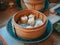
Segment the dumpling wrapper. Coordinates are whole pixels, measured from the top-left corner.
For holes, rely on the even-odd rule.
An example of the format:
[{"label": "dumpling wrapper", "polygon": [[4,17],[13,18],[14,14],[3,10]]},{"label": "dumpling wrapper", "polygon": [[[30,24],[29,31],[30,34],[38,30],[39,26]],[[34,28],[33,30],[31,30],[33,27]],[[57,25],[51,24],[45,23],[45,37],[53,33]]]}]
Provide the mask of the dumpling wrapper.
[{"label": "dumpling wrapper", "polygon": [[28,20],[28,24],[33,25],[35,24],[35,22],[34,18],[29,18]]},{"label": "dumpling wrapper", "polygon": [[38,19],[36,19],[35,23],[36,23],[34,27],[36,27],[40,26],[44,24],[42,20]]},{"label": "dumpling wrapper", "polygon": [[21,16],[21,22],[25,24],[26,22],[27,24],[28,17],[27,16],[23,16],[22,18]]}]

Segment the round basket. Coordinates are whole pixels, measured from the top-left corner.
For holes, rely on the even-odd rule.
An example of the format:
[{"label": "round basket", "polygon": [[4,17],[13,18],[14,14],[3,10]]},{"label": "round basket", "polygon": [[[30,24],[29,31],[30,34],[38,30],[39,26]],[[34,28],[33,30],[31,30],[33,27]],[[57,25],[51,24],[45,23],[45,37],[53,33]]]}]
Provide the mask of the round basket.
[{"label": "round basket", "polygon": [[[24,10],[20,11],[16,14],[13,16],[12,23],[15,28],[16,33],[18,37],[21,37],[27,39],[35,39],[39,37],[44,34],[46,28],[47,22],[46,16],[42,13],[35,10]],[[19,18],[21,18],[21,17],[26,15],[27,17],[29,14],[33,14],[35,17],[36,18],[40,17],[38,18],[41,19],[44,23],[44,24],[38,27],[34,28],[24,28],[20,25],[16,23]]]},{"label": "round basket", "polygon": [[40,4],[45,2],[45,0],[22,0],[26,3],[35,4],[39,4],[40,2]]},{"label": "round basket", "polygon": [[44,8],[44,6],[45,0],[23,0],[25,4],[25,5],[27,8],[28,9],[40,10]]}]

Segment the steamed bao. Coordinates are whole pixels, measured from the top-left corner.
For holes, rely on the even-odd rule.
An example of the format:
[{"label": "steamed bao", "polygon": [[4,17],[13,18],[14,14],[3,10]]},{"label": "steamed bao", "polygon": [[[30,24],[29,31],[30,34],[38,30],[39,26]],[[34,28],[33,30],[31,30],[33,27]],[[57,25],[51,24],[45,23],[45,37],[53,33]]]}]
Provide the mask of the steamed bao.
[{"label": "steamed bao", "polygon": [[[33,28],[43,25],[45,23],[40,19],[38,18],[40,17],[34,18],[36,17],[32,14],[28,15],[30,16],[23,16],[20,18],[22,19],[17,22],[24,28]],[[21,22],[21,23],[20,24],[20,22]]]}]

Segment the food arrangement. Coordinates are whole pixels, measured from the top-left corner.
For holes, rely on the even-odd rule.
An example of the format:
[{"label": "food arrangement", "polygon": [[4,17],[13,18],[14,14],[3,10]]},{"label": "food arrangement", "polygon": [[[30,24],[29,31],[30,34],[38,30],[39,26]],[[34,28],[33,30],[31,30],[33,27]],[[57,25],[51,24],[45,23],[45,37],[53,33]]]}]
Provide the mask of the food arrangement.
[{"label": "food arrangement", "polygon": [[38,18],[37,17],[37,20],[33,14],[28,15],[30,16],[24,16],[19,19],[22,19],[18,21],[18,25],[19,24],[24,28],[34,28],[40,26],[44,24],[42,20]]}]

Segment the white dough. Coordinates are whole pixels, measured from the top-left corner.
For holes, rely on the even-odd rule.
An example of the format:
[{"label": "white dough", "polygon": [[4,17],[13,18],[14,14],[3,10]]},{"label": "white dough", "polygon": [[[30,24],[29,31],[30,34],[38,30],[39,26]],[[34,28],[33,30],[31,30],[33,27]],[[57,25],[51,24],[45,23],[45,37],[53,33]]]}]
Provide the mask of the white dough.
[{"label": "white dough", "polygon": [[42,21],[43,20],[38,19],[37,18],[36,23],[34,27],[36,27],[40,26],[44,24]]},{"label": "white dough", "polygon": [[21,16],[21,20],[27,20],[28,19],[27,16],[23,16],[22,18]]},{"label": "white dough", "polygon": [[34,16],[35,15],[31,14],[27,17],[32,18],[34,18]]},{"label": "white dough", "polygon": [[27,16],[23,16],[22,18],[21,16],[21,21],[22,23],[26,23],[28,19],[28,17]]},{"label": "white dough", "polygon": [[28,24],[33,25],[35,24],[35,22],[34,18],[29,18],[28,20]]}]

